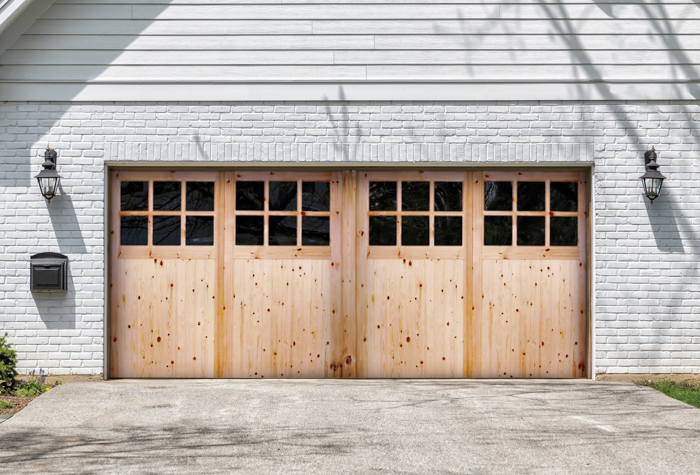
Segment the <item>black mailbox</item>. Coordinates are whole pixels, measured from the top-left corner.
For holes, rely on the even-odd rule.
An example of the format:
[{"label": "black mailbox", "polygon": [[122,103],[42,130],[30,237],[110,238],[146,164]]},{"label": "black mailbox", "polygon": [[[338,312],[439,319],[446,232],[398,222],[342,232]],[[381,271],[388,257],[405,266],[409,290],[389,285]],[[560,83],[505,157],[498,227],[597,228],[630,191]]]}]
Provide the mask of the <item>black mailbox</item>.
[{"label": "black mailbox", "polygon": [[62,254],[47,252],[31,256],[30,287],[32,291],[67,291],[67,268],[68,258]]}]

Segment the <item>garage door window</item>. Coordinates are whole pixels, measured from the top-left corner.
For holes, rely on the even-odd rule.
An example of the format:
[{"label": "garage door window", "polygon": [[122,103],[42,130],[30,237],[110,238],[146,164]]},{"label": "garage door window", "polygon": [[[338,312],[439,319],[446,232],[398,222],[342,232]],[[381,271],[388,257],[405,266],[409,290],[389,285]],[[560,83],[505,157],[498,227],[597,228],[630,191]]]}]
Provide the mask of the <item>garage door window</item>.
[{"label": "garage door window", "polygon": [[552,246],[572,247],[578,245],[579,211],[578,207],[579,193],[577,182],[529,181],[486,181],[484,185],[484,246],[495,246],[547,247]]},{"label": "garage door window", "polygon": [[423,181],[369,181],[369,245],[374,246],[419,246],[423,247],[436,246],[463,246],[463,181],[450,182],[444,181],[422,180]]},{"label": "garage door window", "polygon": [[[121,181],[120,186],[120,245],[125,246],[183,246],[214,246],[214,182],[174,180],[162,181],[153,181]],[[183,208],[183,195],[186,203]]]},{"label": "garage door window", "polygon": [[303,246],[330,246],[330,183],[326,181],[319,182],[298,180],[270,180],[248,181],[241,180],[236,182],[236,246],[288,246],[297,248]]}]

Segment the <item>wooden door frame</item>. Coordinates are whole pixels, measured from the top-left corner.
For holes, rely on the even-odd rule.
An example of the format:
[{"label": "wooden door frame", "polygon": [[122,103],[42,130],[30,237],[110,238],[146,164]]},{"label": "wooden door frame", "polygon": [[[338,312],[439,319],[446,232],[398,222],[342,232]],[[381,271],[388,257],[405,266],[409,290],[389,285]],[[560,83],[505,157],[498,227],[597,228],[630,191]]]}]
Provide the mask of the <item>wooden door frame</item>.
[{"label": "wooden door frame", "polygon": [[[199,164],[175,162],[129,162],[107,161],[104,170],[105,189],[103,206],[104,231],[104,272],[103,367],[104,380],[111,379],[110,366],[112,356],[110,346],[112,318],[110,280],[112,269],[112,254],[114,250],[110,239],[112,207],[119,203],[119,198],[115,199],[110,177],[112,172],[133,170],[150,171],[176,170],[181,171],[214,169],[228,177],[235,170],[258,171],[281,170],[339,170],[342,177],[340,191],[342,197],[354,193],[356,200],[360,193],[358,176],[359,170],[418,170],[435,171],[456,170],[469,173],[496,170],[537,170],[553,172],[557,169],[569,171],[582,171],[586,175],[587,186],[585,203],[586,207],[586,227],[587,243],[585,251],[587,264],[586,295],[586,335],[588,339],[586,354],[588,380],[595,378],[595,231],[594,164],[550,163],[510,163],[490,164],[476,163],[472,164],[440,163],[421,164],[387,163],[245,163],[238,164],[234,167],[212,162]],[[343,219],[342,244],[343,265],[341,270],[343,282],[356,282],[357,261],[346,258],[352,255],[359,256],[359,220]],[[355,285],[343,285],[342,309],[345,328],[355,330],[355,319],[348,318],[360,291]],[[473,317],[478,300],[472,292],[466,292],[472,299],[472,305],[466,305],[472,313],[467,315],[467,320]],[[468,266],[476,266],[476,254],[467,253]],[[465,355],[465,368],[471,367],[471,362],[476,352]],[[470,234],[481,224],[472,218],[473,225]],[[357,354],[351,347],[344,349],[344,354]],[[470,199],[478,199],[478,194],[474,189]],[[466,272],[466,278],[471,282],[472,272]]]}]

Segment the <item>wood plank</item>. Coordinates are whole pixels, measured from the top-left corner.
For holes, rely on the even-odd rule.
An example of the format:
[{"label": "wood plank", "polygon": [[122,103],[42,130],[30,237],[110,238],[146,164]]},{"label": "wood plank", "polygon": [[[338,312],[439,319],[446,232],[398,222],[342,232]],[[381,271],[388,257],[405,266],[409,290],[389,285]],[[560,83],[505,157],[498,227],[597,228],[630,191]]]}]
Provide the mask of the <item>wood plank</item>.
[{"label": "wood plank", "polygon": [[[589,268],[587,257],[590,253],[588,235],[590,231],[589,220],[590,213],[584,212],[579,217],[579,243],[580,251],[578,267],[578,289],[577,302],[578,318],[574,336],[575,342],[576,368],[578,377],[589,377],[590,365],[587,359],[587,351],[589,338],[587,330],[590,317],[589,290]],[[578,209],[582,211],[588,211],[587,201],[588,185],[586,172],[581,172],[579,186]]]},{"label": "wood plank", "polygon": [[331,246],[306,247],[300,248],[293,246],[235,246],[233,253],[235,259],[287,259],[314,260],[323,259],[332,260],[332,250]]},{"label": "wood plank", "polygon": [[[138,69],[147,78],[161,79],[171,74],[184,79],[200,80],[207,73],[215,78],[226,77],[234,79],[251,77],[276,78],[288,73],[293,78],[354,78],[366,73],[366,79],[372,81],[477,81],[510,79],[514,81],[542,81],[544,77],[549,81],[569,81],[582,78],[610,81],[631,80],[640,76],[648,65],[636,64],[609,65],[597,64],[593,65],[570,63],[545,65],[517,64],[493,65],[465,64],[431,64],[429,68],[422,64],[384,65],[349,65],[330,68],[323,66],[305,66],[294,73],[287,71],[288,66],[251,66],[244,68],[233,66],[228,69],[224,67],[195,67],[145,66]],[[7,66],[0,75],[4,79],[28,79],[34,77],[42,70],[59,77],[66,76],[66,79],[81,79],[101,70],[100,79],[116,79],[133,78],[136,74],[135,68],[129,67],[75,66],[69,71],[60,71],[58,66]],[[676,64],[654,65],[656,79],[666,81],[695,79],[692,71],[685,71]],[[367,70],[340,69],[340,68],[365,67]]]},{"label": "wood plank", "polygon": [[390,171],[374,170],[366,172],[367,178],[371,181],[452,181],[460,181],[461,177],[459,172],[444,170],[403,170],[399,169]]},{"label": "wood plank", "polygon": [[[170,51],[253,50],[326,50],[349,49],[374,49],[374,38],[370,35],[279,35],[205,36],[192,35],[172,36],[141,36],[137,35],[119,36],[97,35],[69,35],[22,35],[12,46],[12,50],[84,50],[87,44],[94,50],[129,51]],[[691,39],[685,42],[691,44]],[[604,48],[610,49],[613,45]]]},{"label": "wood plank", "polygon": [[463,273],[464,277],[463,301],[463,326],[461,335],[463,348],[462,359],[463,377],[471,377],[474,371],[475,359],[475,348],[476,340],[474,336],[475,303],[474,284],[474,258],[472,250],[474,238],[474,217],[478,214],[473,208],[472,184],[473,180],[473,172],[466,172],[464,177],[463,194],[463,208],[465,212],[463,220],[463,244],[465,256]]},{"label": "wood plank", "polygon": [[150,169],[148,170],[118,170],[118,176],[123,181],[143,181],[147,180],[156,181],[179,181],[183,180],[192,181],[216,181],[218,172],[214,171],[200,170],[196,171],[180,170],[156,169]]},{"label": "wood plank", "polygon": [[[552,35],[466,35],[377,35],[374,47],[366,49],[389,50],[457,50],[461,51],[484,50],[556,50],[571,51],[571,37]],[[669,35],[581,35],[576,37],[576,47],[582,51],[595,50],[669,50],[669,44],[676,43],[679,49],[697,49],[700,42],[700,36],[692,35]],[[153,42],[145,38],[136,45],[128,49],[147,49],[142,44],[156,43],[154,49],[172,49],[162,46],[158,48],[158,44],[165,41]],[[32,49],[40,46],[38,41],[33,44],[21,37],[18,41],[22,41],[21,48]],[[71,45],[68,41],[68,37],[58,37],[62,42]],[[180,46],[183,49],[195,49]],[[343,48],[353,50],[358,48]]]},{"label": "wood plank", "polygon": [[482,252],[482,259],[487,260],[515,260],[519,259],[532,260],[567,260],[578,259],[579,255],[579,247],[554,247],[548,248],[536,246],[523,246],[519,247],[497,246],[484,246]]},{"label": "wood plank", "polygon": [[465,255],[465,251],[463,247],[459,246],[442,246],[438,247],[418,246],[369,246],[367,253],[368,259],[460,259],[464,259]]},{"label": "wood plank", "polygon": [[[333,340],[335,324],[337,323],[336,315],[340,315],[342,321],[342,300],[340,307],[336,307],[334,312],[333,302],[337,295],[342,295],[341,285],[336,285],[339,281],[334,279],[333,272],[336,272],[342,276],[342,272],[338,270],[340,263],[334,266],[330,266],[328,262],[320,261],[316,261],[316,265],[322,270],[320,283],[318,283],[315,291],[322,303],[322,308],[319,314],[320,323],[315,330],[314,346],[316,362],[316,366],[315,371],[319,378],[326,378],[332,375],[330,365],[333,360],[333,350],[330,346],[330,342]],[[341,247],[337,243],[336,246]]]},{"label": "wood plank", "polygon": [[218,215],[214,219],[214,245],[217,250],[215,283],[216,293],[216,304],[217,310],[214,337],[215,347],[215,353],[214,372],[217,378],[223,378],[226,359],[227,348],[225,341],[227,333],[225,321],[226,317],[226,305],[227,301],[225,285],[226,263],[226,237],[225,186],[226,172],[218,172],[215,186],[214,209]]},{"label": "wood plank", "polygon": [[[129,66],[74,65],[67,69],[64,65],[46,65],[42,66],[28,65],[7,65],[0,70],[0,80],[28,80],[40,78],[42,71],[54,80],[65,81],[198,81],[292,80],[367,80],[367,67],[360,65],[262,65],[228,66],[224,65],[210,66],[201,65],[197,66],[173,65],[141,66],[137,67]],[[664,66],[657,66],[660,76],[664,73]],[[631,71],[624,76],[629,78],[635,71]]]},{"label": "wood plank", "polygon": [[[347,19],[317,20],[313,21],[313,30],[315,34],[406,35],[450,35],[481,31],[493,35],[521,35],[544,34],[559,35],[563,34],[578,35],[636,35],[649,32],[659,31],[659,27],[654,25],[656,19],[640,17],[633,19],[623,19],[590,20],[577,18],[576,22],[568,23],[566,32],[562,31],[558,22],[553,22],[550,18],[534,19],[507,19],[501,18],[497,21],[473,19],[447,20],[402,20],[398,19],[384,20],[351,20]],[[700,22],[691,19],[665,20],[663,31],[679,34],[696,34],[700,29]],[[145,34],[178,34],[167,31],[162,22],[157,21],[150,25],[141,25]],[[51,22],[42,22],[41,27],[31,29],[32,34],[49,33],[57,33],[64,31],[52,26]],[[173,29],[181,34],[196,33],[193,26],[179,25],[183,22],[172,21]],[[226,22],[201,21],[202,28],[211,28],[214,34],[222,34],[219,24]],[[80,34],[97,33],[101,31],[112,31],[105,28],[95,30],[70,30]],[[246,28],[263,28],[259,22],[250,21],[254,24]],[[300,22],[289,22],[294,24],[288,28],[301,28]],[[234,32],[243,27],[237,23],[232,27]],[[135,33],[132,31],[124,31],[120,34]],[[517,61],[517,57],[510,60]]]},{"label": "wood plank", "polygon": [[[600,74],[599,68],[605,69],[605,65],[678,65],[680,61],[666,50],[587,50],[584,56],[577,57],[568,50],[519,50],[515,47],[505,50],[306,50],[224,50],[218,49],[203,51],[177,50],[141,50],[123,51],[107,49],[97,50],[64,50],[18,49],[4,51],[2,58],[5,65],[44,65],[141,66],[165,66],[169,65],[188,66],[258,65],[362,65],[509,65],[516,67],[535,65],[546,65],[573,68],[593,65]],[[700,50],[685,50],[683,60],[692,64],[700,63]]]},{"label": "wood plank", "polygon": [[337,332],[333,337],[333,354],[332,363],[336,365],[341,364],[347,365],[348,377],[358,377],[358,343],[357,320],[358,295],[357,288],[358,276],[357,269],[359,256],[357,255],[358,243],[357,225],[359,217],[359,212],[357,207],[358,175],[356,171],[343,171],[339,177],[342,181],[339,188],[340,234],[340,239],[331,245],[339,247],[341,272],[341,288],[340,292],[342,325],[335,327]]},{"label": "wood plank", "polygon": [[[34,22],[25,34],[33,35],[40,34],[48,34],[61,35],[67,32],[77,35],[102,35],[106,33],[112,35],[170,36],[191,35],[232,35],[270,34],[272,32],[285,35],[309,35],[314,33],[313,22],[308,20],[290,21],[260,20],[202,20],[198,21],[182,20],[161,21],[108,18],[110,19],[73,20],[65,19],[60,22],[46,19],[40,19]],[[683,26],[680,22],[679,27]]]},{"label": "wood plank", "polygon": [[558,19],[573,19],[577,20],[588,19],[606,20],[610,18],[621,19],[634,19],[647,18],[660,20],[661,18],[678,19],[700,18],[700,12],[691,5],[675,4],[639,5],[629,4],[614,4],[606,5],[606,8],[596,8],[589,5],[561,5],[554,8],[550,5],[543,4],[539,5],[524,5],[504,4],[499,11],[500,18],[507,19],[526,19],[535,18]]},{"label": "wood plank", "polygon": [[313,173],[307,173],[296,171],[259,171],[254,170],[250,171],[242,171],[240,170],[235,172],[236,181],[261,181],[265,180],[274,181],[296,181],[301,178],[305,181],[332,181],[333,177],[333,172],[314,171]]},{"label": "wood plank", "polygon": [[[119,172],[112,170],[109,175],[109,198],[108,202],[109,210],[108,216],[109,236],[107,242],[109,255],[108,268],[109,281],[107,297],[109,299],[108,328],[107,338],[109,343],[107,356],[109,363],[109,373],[106,377],[119,377],[120,371],[120,361],[127,356],[121,354],[119,349],[125,342],[125,337],[122,333],[122,329],[125,329],[125,309],[121,306],[125,304],[121,299],[124,291],[122,286],[126,279],[122,280],[123,266],[118,260],[118,248],[120,241],[120,234],[118,213],[120,200],[120,191]],[[118,343],[121,338],[122,342]]]},{"label": "wood plank", "polygon": [[223,225],[223,240],[217,244],[223,252],[223,259],[219,253],[219,262],[223,262],[222,267],[223,276],[222,281],[223,310],[222,314],[223,324],[221,330],[223,334],[218,335],[221,346],[219,357],[222,363],[223,377],[231,378],[235,375],[234,358],[239,352],[238,348],[239,342],[235,337],[237,328],[236,321],[235,292],[233,248],[235,241],[235,221],[234,212],[235,183],[232,171],[223,172],[220,184],[223,191],[223,205],[217,211],[217,218]]},{"label": "wood plank", "polygon": [[[249,19],[253,20],[264,19],[286,20],[323,19],[422,19],[499,18],[499,5],[472,4],[468,5],[445,5],[430,3],[426,4],[403,4],[400,9],[390,4],[318,4],[240,5],[172,5],[166,9],[158,5],[133,5],[133,19],[168,20],[210,20],[231,19],[238,20]],[[88,11],[62,4],[59,8],[54,9],[44,18],[57,19],[89,18],[104,18],[102,10],[90,5]]]},{"label": "wood plank", "polygon": [[[484,173],[484,181],[545,181],[553,176],[552,172],[546,171],[488,171]],[[576,171],[557,171],[555,175],[557,182],[578,182],[580,177],[580,172]]]},{"label": "wood plank", "polygon": [[353,177],[358,185],[358,191],[356,201],[357,216],[356,225],[356,282],[355,289],[357,301],[356,311],[357,333],[357,353],[356,373],[358,377],[369,377],[369,347],[368,338],[371,342],[370,333],[371,329],[368,321],[369,315],[370,279],[374,262],[367,259],[368,251],[368,238],[369,238],[367,213],[368,209],[368,195],[369,191],[368,176],[367,172],[356,172],[357,176]]},{"label": "wood plank", "polygon": [[119,246],[118,255],[118,259],[142,259],[147,260],[151,259],[166,260],[175,260],[179,259],[186,260],[194,259],[203,260],[217,260],[217,251],[215,246],[198,246],[194,247],[180,246],[155,246],[151,247],[143,246]]}]

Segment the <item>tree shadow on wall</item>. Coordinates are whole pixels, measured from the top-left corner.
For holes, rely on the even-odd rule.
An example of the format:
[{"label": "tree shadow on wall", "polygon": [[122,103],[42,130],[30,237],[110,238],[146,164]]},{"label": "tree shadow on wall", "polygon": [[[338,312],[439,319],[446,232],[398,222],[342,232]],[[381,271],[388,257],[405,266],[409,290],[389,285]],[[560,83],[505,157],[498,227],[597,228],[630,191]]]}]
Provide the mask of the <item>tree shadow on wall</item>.
[{"label": "tree shadow on wall", "polygon": [[666,192],[666,196],[662,195],[655,200],[653,204],[645,196],[643,198],[657,249],[664,253],[685,253],[683,242],[679,229],[677,219],[677,214],[674,208],[674,200],[672,194]]},{"label": "tree shadow on wall", "polygon": [[[1,126],[5,129],[0,150],[0,187],[29,187],[43,160],[43,151],[47,144],[59,151],[71,148],[74,142],[60,142],[59,137],[66,132],[57,130],[61,125],[61,121],[71,114],[63,104],[51,103],[35,104],[9,103],[1,104],[6,111]],[[148,9],[140,18],[122,22],[119,33],[107,35],[102,20],[95,21],[83,20],[79,37],[83,43],[78,50],[71,46],[54,46],[44,52],[58,55],[62,47],[66,51],[73,49],[72,64],[65,64],[63,69],[74,75],[72,80],[61,83],[60,89],[75,99],[92,82],[104,75],[110,68],[118,63],[118,59],[140,39],[158,36],[148,30],[170,5],[173,0],[158,0],[158,4],[140,5],[141,9]],[[68,25],[74,20],[65,21],[60,19],[65,14],[59,11],[57,20],[54,10],[72,7],[56,1],[33,20],[28,28],[21,33],[12,46],[0,54],[0,66],[9,69],[26,66],[38,67],[32,63],[25,64],[18,62],[16,53],[21,46],[22,34],[34,39],[51,31],[61,40],[75,34]],[[125,2],[121,5],[106,5],[105,7],[130,11],[129,16],[133,15],[133,6]],[[33,15],[27,9],[25,17],[18,19],[17,25]],[[59,64],[50,62],[41,66],[51,68]],[[92,5],[98,9],[102,5]]]}]

